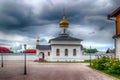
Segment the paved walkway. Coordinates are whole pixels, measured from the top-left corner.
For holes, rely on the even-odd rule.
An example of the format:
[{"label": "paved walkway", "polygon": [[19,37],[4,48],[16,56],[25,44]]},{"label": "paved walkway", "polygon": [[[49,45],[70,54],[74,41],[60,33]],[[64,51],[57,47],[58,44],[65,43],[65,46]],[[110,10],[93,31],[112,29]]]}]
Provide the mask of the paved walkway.
[{"label": "paved walkway", "polygon": [[[0,80],[118,80],[107,75],[101,73],[97,71],[93,70],[86,66],[86,64],[82,63],[40,63],[29,61],[27,61],[27,70],[28,74],[26,76],[24,75],[23,74],[24,67],[22,66],[24,65],[23,61],[6,61],[5,60],[4,65],[5,63],[4,68],[1,68],[0,66]],[[1,60],[0,62],[1,64]]]}]

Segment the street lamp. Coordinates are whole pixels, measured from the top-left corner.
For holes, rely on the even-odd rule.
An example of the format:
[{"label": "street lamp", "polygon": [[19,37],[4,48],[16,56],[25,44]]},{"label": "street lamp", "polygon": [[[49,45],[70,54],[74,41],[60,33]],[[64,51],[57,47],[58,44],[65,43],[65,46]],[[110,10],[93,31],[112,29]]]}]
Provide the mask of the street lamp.
[{"label": "street lamp", "polygon": [[4,67],[3,64],[3,52],[1,50],[1,60],[2,58],[1,64],[2,69]]},{"label": "street lamp", "polygon": [[24,57],[24,75],[27,75],[26,63],[26,46],[28,45],[24,44],[24,50],[25,48]]},{"label": "street lamp", "polygon": [[91,45],[90,48],[90,52],[89,50],[90,54],[90,67],[91,65]]},{"label": "street lamp", "polygon": [[[90,47],[90,52],[89,50],[90,57],[90,67],[91,65],[91,61],[92,63],[91,56],[91,52],[92,54],[91,48],[91,44]],[[92,35],[96,33],[94,32],[90,32],[92,33],[88,33]],[[91,36],[90,37],[91,39]]]}]

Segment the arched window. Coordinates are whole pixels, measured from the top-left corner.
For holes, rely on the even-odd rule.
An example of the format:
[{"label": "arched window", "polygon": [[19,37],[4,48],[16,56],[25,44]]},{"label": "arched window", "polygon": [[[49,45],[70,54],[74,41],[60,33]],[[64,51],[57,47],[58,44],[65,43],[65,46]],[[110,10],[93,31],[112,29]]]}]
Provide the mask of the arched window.
[{"label": "arched window", "polygon": [[65,56],[68,56],[68,49],[65,49]]},{"label": "arched window", "polygon": [[73,49],[73,56],[76,56],[76,49]]},{"label": "arched window", "polygon": [[48,52],[48,56],[50,56],[50,52]]},{"label": "arched window", "polygon": [[58,49],[56,49],[56,56],[59,56],[60,54],[60,50]]}]

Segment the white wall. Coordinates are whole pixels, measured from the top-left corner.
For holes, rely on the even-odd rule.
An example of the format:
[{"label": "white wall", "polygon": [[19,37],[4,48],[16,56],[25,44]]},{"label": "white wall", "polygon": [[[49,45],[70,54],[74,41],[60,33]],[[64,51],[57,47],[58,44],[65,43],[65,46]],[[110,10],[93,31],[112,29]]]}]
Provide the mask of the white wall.
[{"label": "white wall", "polygon": [[[3,55],[3,59],[6,60],[24,60],[24,55],[23,54],[19,55],[13,54],[8,54],[10,55],[6,54],[8,55]],[[37,60],[37,58],[36,54],[32,55],[26,55],[26,60]],[[1,59],[1,54],[0,56],[0,61]]]},{"label": "white wall", "polygon": [[[90,58],[90,56],[88,55],[80,55],[80,58],[75,58],[77,59],[71,58],[68,59],[64,58],[60,58],[60,60],[59,60],[56,58],[52,59],[47,57],[48,59],[46,60],[53,61],[80,61],[89,60]],[[24,55],[17,55],[11,54],[13,55],[4,55],[3,58],[5,60],[24,60]],[[30,60],[38,60],[38,57],[35,55],[27,55],[27,58],[25,59]],[[92,59],[93,59],[97,58],[93,55],[92,54]],[[0,56],[0,61],[1,59],[1,54]]]},{"label": "white wall", "polygon": [[[51,45],[51,50],[38,50],[38,53],[37,54],[41,52],[44,52],[45,56],[45,60],[50,61],[80,61],[83,59],[81,58],[82,52],[80,44],[80,41],[51,41],[51,44],[64,44],[64,46],[56,45]],[[56,49],[60,49],[60,56],[56,56]],[[68,56],[65,56],[65,49],[68,49]],[[73,49],[76,49],[76,56],[73,56]],[[76,44],[74,45],[70,45],[72,46],[65,45],[67,44]],[[50,56],[48,56],[48,52],[50,52]],[[40,56],[41,59],[42,55],[42,53]],[[75,45],[79,45],[80,46],[75,46]]]},{"label": "white wall", "polygon": [[[52,49],[51,54],[51,61],[81,61],[81,58],[82,52],[80,48],[80,46],[51,46]],[[56,49],[60,49],[60,56],[56,56]],[[65,49],[68,49],[68,56],[65,56]],[[73,49],[76,49],[76,56],[73,56]]]},{"label": "white wall", "polygon": [[116,38],[116,55],[120,60],[120,38]]},{"label": "white wall", "polygon": [[[45,60],[52,58],[51,57],[51,50],[37,50],[37,55],[38,59],[41,58],[42,58],[42,54],[39,52],[43,52],[44,54]],[[50,52],[50,56],[48,56],[48,52]]]}]

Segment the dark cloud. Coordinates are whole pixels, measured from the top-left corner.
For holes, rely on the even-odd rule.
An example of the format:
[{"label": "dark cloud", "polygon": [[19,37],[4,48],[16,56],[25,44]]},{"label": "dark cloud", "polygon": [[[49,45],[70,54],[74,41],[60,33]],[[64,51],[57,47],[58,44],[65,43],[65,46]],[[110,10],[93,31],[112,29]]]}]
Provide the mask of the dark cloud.
[{"label": "dark cloud", "polygon": [[[39,4],[32,4],[34,3],[29,4],[27,3],[23,0],[1,0],[0,3],[0,32],[6,34],[11,34],[11,35],[15,34],[28,37],[30,39],[35,39],[37,36],[42,37],[42,41],[44,43],[48,42],[47,41],[44,37],[54,37],[58,35],[59,35],[60,30],[59,27],[59,22],[62,17],[63,13],[63,8],[65,8],[65,14],[70,24],[69,29],[71,30],[67,32],[71,33],[69,34],[71,35],[79,38],[83,38],[85,40],[89,40],[88,35],[85,34],[87,33],[92,32],[91,28],[96,33],[92,37],[93,40],[99,43],[105,43],[112,44],[113,39],[112,38],[115,32],[115,30],[114,26],[115,26],[114,22],[107,20],[107,15],[109,14],[116,9],[119,5],[120,1],[118,0],[94,0],[72,0],[68,1],[68,0],[55,1],[51,0],[41,1],[36,2]],[[84,30],[80,30],[85,28],[90,29],[90,30],[87,30],[84,34]],[[76,34],[76,29],[74,28],[78,28],[80,29]],[[31,41],[31,45],[35,43]],[[37,5],[39,6],[37,7],[33,7]],[[100,34],[102,33],[106,34],[104,35]],[[5,41],[3,40],[3,42],[7,42]],[[24,40],[23,43],[25,43]],[[101,37],[100,39],[98,38]]]},{"label": "dark cloud", "polygon": [[1,2],[2,6],[1,4],[2,9],[0,11],[0,26],[6,29],[12,30],[16,29],[20,29],[25,27],[31,24],[34,19],[33,17],[32,19],[32,14],[30,9],[31,8],[27,6],[23,3],[20,3],[16,1],[3,1],[3,5]]}]

